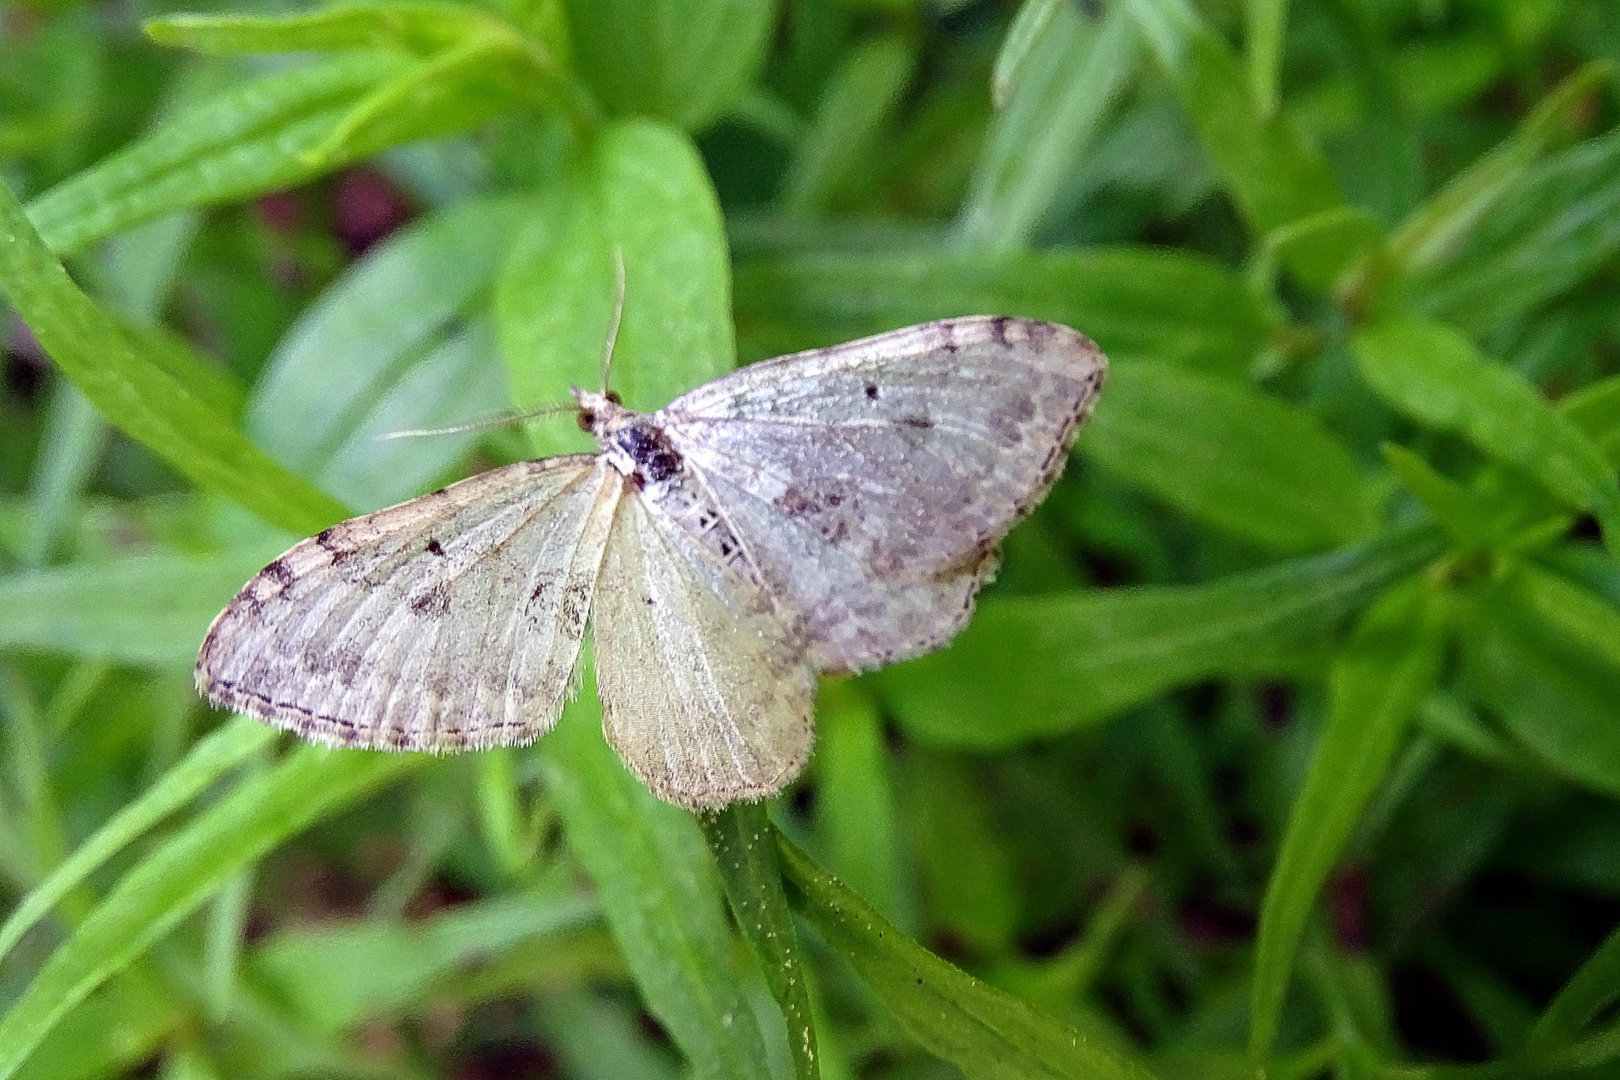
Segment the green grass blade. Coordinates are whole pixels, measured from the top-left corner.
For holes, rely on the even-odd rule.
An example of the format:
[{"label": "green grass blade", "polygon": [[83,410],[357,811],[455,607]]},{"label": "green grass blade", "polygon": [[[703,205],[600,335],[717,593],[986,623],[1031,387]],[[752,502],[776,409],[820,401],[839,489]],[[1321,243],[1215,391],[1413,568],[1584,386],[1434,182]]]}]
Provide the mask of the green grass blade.
[{"label": "green grass blade", "polygon": [[802,899],[802,913],[832,947],[846,958],[891,1011],[906,1033],[929,1051],[960,1069],[971,1080],[1022,1080],[1068,1078],[1075,1080],[1148,1080],[1150,1074],[1076,1030],[983,983],[905,937],[872,908],[820,868],[786,838],[776,834],[782,869]]},{"label": "green grass blade", "polygon": [[723,909],[722,886],[693,815],[661,802],[626,772],[603,738],[593,679],[586,677],[586,686],[555,729],[536,745],[548,786],[564,824],[569,846],[596,883],[603,912],[648,1007],[703,1078],[757,1080],[764,1053],[762,1038],[742,991],[743,977],[737,966]]},{"label": "green grass blade", "polygon": [[1589,113],[1593,95],[1613,78],[1613,67],[1604,61],[1585,65],[1546,96],[1502,143],[1447,182],[1446,186],[1410,214],[1390,238],[1390,254],[1405,271],[1422,269],[1446,260],[1481,219],[1498,207],[1541,157],[1557,146]]},{"label": "green grass blade", "polygon": [[1444,325],[1399,318],[1361,332],[1354,342],[1360,373],[1387,401],[1422,423],[1464,434],[1483,452],[1532,476],[1555,497],[1597,515],[1610,551],[1620,551],[1620,486],[1602,453],[1574,423],[1554,409],[1540,393],[1516,373],[1489,361],[1466,339]]},{"label": "green grass blade", "polygon": [[219,96],[179,112],[146,137],[50,189],[30,204],[29,213],[50,249],[67,255],[158,215],[175,209],[232,201],[296,184],[338,164],[330,161],[318,167],[305,157],[367,92],[413,66],[408,56],[366,53],[323,61],[238,84]]},{"label": "green grass blade", "polygon": [[1279,68],[1283,50],[1289,0],[1245,0],[1244,5],[1247,68],[1252,95],[1261,116],[1269,116],[1277,110]]},{"label": "green grass blade", "polygon": [[155,666],[189,666],[212,618],[246,581],[284,546],[278,539],[274,544],[215,557],[163,554],[135,557],[104,563],[85,562],[0,576],[0,645],[52,650],[85,659]]},{"label": "green grass blade", "polygon": [[238,717],[196,744],[187,757],[109,819],[15,907],[0,928],[0,957],[4,956],[28,930],[58,902],[105,863],[164,818],[192,800],[208,786],[258,752],[274,738],[275,730],[256,721]]},{"label": "green grass blade", "polygon": [[147,20],[142,27],[148,37],[160,44],[219,54],[294,52],[398,47],[424,56],[445,48],[495,21],[477,10],[460,4],[393,0],[386,2],[344,2],[313,13],[277,17],[183,13]]},{"label": "green grass blade", "polygon": [[859,46],[829,79],[810,126],[801,139],[783,182],[782,205],[786,213],[804,215],[826,210],[841,183],[860,170],[865,156],[875,150],[874,139],[897,106],[917,63],[909,42],[897,36],[881,36]]},{"label": "green grass blade", "polygon": [[98,986],[120,971],[239,872],[277,844],[384,783],[427,763],[425,756],[340,752],[304,747],[269,772],[245,782],[129,871],[68,939],[53,954],[0,1021],[0,1078],[10,1077],[58,1021]]},{"label": "green grass blade", "polygon": [[1367,612],[1330,674],[1329,711],[1301,790],[1295,802],[1261,910],[1251,1002],[1250,1054],[1259,1061],[1272,1050],[1300,940],[1317,896],[1365,806],[1390,766],[1411,719],[1435,686],[1442,658],[1443,606],[1422,580],[1398,587]]},{"label": "green grass blade", "polygon": [[[1265,235],[1287,224],[1337,208],[1344,202],[1335,178],[1322,158],[1283,114],[1267,115],[1252,93],[1250,78],[1222,39],[1202,21],[1187,0],[1128,0],[1124,3],[1182,102],[1219,177],[1255,234]],[[1319,291],[1330,286],[1357,251],[1337,233],[1323,233],[1321,243],[1296,245],[1290,252],[1289,265],[1306,285]]]},{"label": "green grass blade", "polygon": [[787,1025],[788,1038],[796,1080],[818,1080],[821,1074],[804,957],[783,889],[772,827],[763,803],[737,803],[717,813],[699,815],[699,821],[714,857],[739,929],[751,947]]},{"label": "green grass blade", "polygon": [[1009,748],[1095,722],[1179,686],[1219,674],[1286,672],[1298,664],[1301,648],[1322,640],[1346,617],[1383,589],[1444,551],[1441,530],[1431,528],[1395,533],[1363,545],[1201,585],[1140,587],[1023,598],[987,598],[965,632],[947,649],[883,671],[875,678],[885,701],[909,736],[929,745],[967,749]]},{"label": "green grass blade", "polygon": [[[1141,50],[1134,24],[1122,10],[1113,8],[1093,23],[1067,5],[1030,0],[1009,32],[995,71],[995,94],[1009,94],[994,118],[957,220],[957,235],[965,246],[1004,252],[1025,246],[1046,212],[1082,164],[1099,127],[1137,71]],[[1003,70],[1004,63],[1017,66],[1017,81]],[[1026,29],[1026,20],[1040,24],[1039,28]]]},{"label": "green grass blade", "polygon": [[905,887],[900,821],[890,752],[885,742],[877,699],[857,683],[839,679],[824,679],[818,694],[816,716],[817,742],[812,764],[816,786],[816,830],[826,860],[841,879],[903,930],[910,931],[916,924],[914,899]]},{"label": "green grass blade", "polygon": [[[697,150],[682,133],[645,120],[612,125],[574,162],[567,178],[528,211],[532,219],[515,242],[498,284],[496,305],[500,340],[517,406],[567,402],[570,385],[596,389],[614,294],[614,251],[622,253],[626,274],[625,304],[609,381],[630,407],[651,412],[681,393],[730,370],[736,360],[730,309],[730,270],[719,205]],[[596,449],[594,442],[571,424],[543,421],[530,425],[531,439],[541,454]]]},{"label": "green grass blade", "polygon": [[1198,518],[1238,536],[1280,551],[1300,552],[1331,547],[1369,537],[1376,525],[1376,507],[1364,476],[1349,452],[1310,415],[1279,399],[1256,392],[1240,381],[1187,371],[1171,364],[1141,361],[1113,366],[1107,387],[1077,446],[1083,455]]},{"label": "green grass blade", "polygon": [[755,357],[836,343],[899,326],[971,312],[1037,317],[1070,325],[1092,337],[1114,360],[1147,357],[1233,374],[1245,374],[1273,328],[1271,315],[1234,272],[1204,256],[1141,247],[1108,247],[1005,254],[942,251],[910,253],[792,255],[752,260],[738,266],[736,285],[737,318],[748,335],[746,353]]},{"label": "green grass blade", "polygon": [[0,190],[0,286],[50,356],[109,420],[203,487],[226,494],[271,523],[296,532],[315,532],[345,515],[342,505],[284,470],[250,443],[232,424],[138,348],[113,320],[76,286],[36,232],[9,189]]},{"label": "green grass blade", "polygon": [[1525,1050],[1532,1056],[1556,1052],[1576,1042],[1587,1025],[1620,998],[1620,928],[1607,937],[1557,993],[1536,1021],[1528,1037]]},{"label": "green grass blade", "polygon": [[1042,41],[1053,21],[1064,9],[1063,0],[1024,0],[1008,29],[997,55],[992,74],[992,100],[996,110],[1004,109],[1024,73],[1025,68],[1037,46]]}]

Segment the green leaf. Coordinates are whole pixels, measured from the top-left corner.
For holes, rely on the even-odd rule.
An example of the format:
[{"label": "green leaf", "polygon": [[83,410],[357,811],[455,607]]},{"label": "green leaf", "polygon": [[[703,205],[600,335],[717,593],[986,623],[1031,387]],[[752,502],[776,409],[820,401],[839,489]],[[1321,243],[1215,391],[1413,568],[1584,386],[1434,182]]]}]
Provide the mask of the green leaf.
[{"label": "green leaf", "polygon": [[1613,690],[1620,682],[1620,610],[1559,576],[1530,565],[1520,565],[1503,581],[1482,589],[1471,635],[1467,638],[1469,674],[1480,698],[1508,731],[1550,767],[1576,783],[1620,798],[1620,709]]},{"label": "green leaf", "polygon": [[1531,386],[1516,374],[1489,361],[1458,333],[1438,324],[1403,319],[1387,321],[1359,334],[1354,342],[1361,375],[1387,400],[1419,422],[1464,434],[1483,452],[1534,477],[1549,493],[1598,516],[1611,551],[1620,551],[1620,491],[1613,469],[1574,423],[1559,413]]},{"label": "green leaf", "polygon": [[314,164],[306,157],[369,92],[416,67],[408,56],[370,52],[323,61],[241,83],[215,98],[178,112],[150,135],[49,190],[31,203],[29,213],[50,249],[67,255],[158,215],[180,208],[233,201],[292,185],[340,165],[340,160]]},{"label": "green leaf", "polygon": [[186,1004],[171,989],[147,973],[132,971],[110,981],[100,992],[78,1005],[57,1025],[17,1073],[18,1080],[89,1080],[96,1077],[123,1075],[147,1062],[189,1019]]},{"label": "green leaf", "polygon": [[[625,305],[610,380],[628,406],[651,412],[682,392],[731,370],[735,355],[729,303],[730,279],[726,243],[717,201],[697,152],[685,136],[667,126],[640,120],[609,126],[574,165],[565,181],[536,204],[501,273],[497,296],[500,344],[507,364],[514,401],[519,407],[564,402],[570,385],[596,389],[614,294],[614,251],[622,252],[626,277]],[[571,424],[544,422],[530,426],[531,439],[541,454],[596,449],[593,442]]]},{"label": "green leaf", "polygon": [[133,557],[104,563],[85,562],[0,576],[0,646],[56,651],[83,659],[156,666],[190,666],[209,624],[226,602],[283,546],[279,540],[273,546],[253,547],[216,558],[166,554]]},{"label": "green leaf", "polygon": [[249,962],[250,971],[290,1004],[302,1020],[326,1034],[337,1034],[369,1018],[395,1015],[425,1000],[454,970],[501,955],[531,940],[588,925],[599,913],[594,899],[579,895],[526,895],[518,894],[461,905],[412,923],[394,919],[356,920],[279,933],[255,947]]},{"label": "green leaf", "polygon": [[379,786],[429,762],[425,756],[333,751],[303,747],[269,772],[242,783],[124,875],[67,941],[57,948],[0,1022],[0,1078],[10,1077],[62,1017],[103,982],[119,972],[240,871],[282,841]]},{"label": "green leaf", "polygon": [[1402,285],[1403,300],[1410,310],[1452,323],[1477,338],[1506,328],[1602,269],[1620,250],[1620,131],[1615,131],[1577,145],[1536,166],[1465,233],[1452,256],[1406,278]]},{"label": "green leaf", "polygon": [[1299,647],[1325,635],[1375,593],[1439,555],[1445,546],[1437,529],[1422,529],[1393,534],[1363,545],[1202,585],[1137,587],[1035,597],[986,598],[968,629],[947,649],[885,670],[875,678],[886,702],[908,735],[930,746],[995,749],[1017,746],[1103,719],[1172,688],[1215,675],[1287,671],[1296,664]]},{"label": "green leaf", "polygon": [[1288,0],[1245,0],[1246,57],[1252,96],[1262,117],[1276,112],[1278,75],[1283,50],[1288,4]]},{"label": "green leaf", "polygon": [[1191,372],[1167,363],[1138,361],[1114,365],[1096,412],[1083,430],[1078,446],[1082,454],[1191,515],[1241,537],[1278,550],[1301,552],[1365,539],[1374,529],[1377,510],[1365,479],[1346,449],[1309,414],[1231,379]]},{"label": "green leaf", "polygon": [[815,1025],[813,1021],[805,961],[783,889],[774,840],[774,831],[762,803],[737,803],[715,813],[699,815],[699,821],[714,857],[738,926],[751,947],[785,1020],[796,1080],[816,1080],[820,1076]]},{"label": "green leaf", "polygon": [[311,13],[282,16],[184,13],[147,20],[142,29],[154,42],[211,53],[229,54],[396,48],[426,56],[451,46],[478,31],[488,32],[501,23],[470,5],[422,0],[389,0],[385,2],[344,2]]},{"label": "green leaf", "polygon": [[1599,61],[1583,67],[1543,98],[1507,139],[1453,178],[1427,202],[1413,211],[1390,238],[1390,256],[1407,273],[1447,261],[1479,222],[1517,192],[1533,165],[1568,136],[1589,112],[1593,95],[1612,79],[1613,68]]},{"label": "green leaf", "polygon": [[275,737],[275,729],[257,721],[239,717],[197,743],[181,761],[110,818],[16,906],[0,928],[0,957],[4,956],[39,919],[105,863],[171,813],[190,802],[215,781],[255,755]]},{"label": "green leaf", "polygon": [[736,286],[737,318],[755,356],[821,346],[932,319],[983,313],[1041,318],[1073,326],[1094,339],[1114,360],[1147,357],[1231,373],[1243,373],[1264,348],[1272,317],[1236,274],[1207,257],[1134,246],[1003,254],[937,251],[910,253],[799,255],[753,260],[738,267]]},{"label": "green leaf", "polygon": [[775,21],[775,3],[770,0],[565,0],[576,68],[598,99],[613,114],[639,114],[662,118],[686,128],[699,128],[718,116],[751,85],[763,63]]},{"label": "green leaf", "polygon": [[[1029,0],[1010,29],[996,66],[995,89],[999,109],[987,136],[957,223],[957,234],[965,246],[1003,252],[1026,246],[1045,213],[1079,169],[1103,119],[1136,72],[1140,51],[1135,27],[1124,12],[1114,7],[1093,23],[1068,5],[1040,0]],[[1016,83],[1009,69],[1017,69]]]},{"label": "green leaf", "polygon": [[1525,1052],[1532,1056],[1561,1050],[1577,1041],[1586,1026],[1620,998],[1620,928],[1611,933],[1558,992],[1537,1020],[1526,1042]]},{"label": "green leaf", "polygon": [[1436,685],[1442,658],[1444,611],[1441,597],[1420,579],[1389,592],[1365,614],[1329,676],[1329,712],[1292,811],[1261,909],[1251,1003],[1250,1054],[1259,1061],[1272,1050],[1299,943],[1317,896],[1363,810],[1390,767],[1411,719]]},{"label": "green leaf", "polygon": [[591,677],[579,697],[567,710],[557,729],[536,746],[549,789],[564,823],[569,847],[595,881],[603,912],[648,1007],[685,1054],[700,1077],[757,1080],[764,1053],[761,1035],[742,992],[743,978],[736,964],[722,907],[722,886],[697,824],[690,814],[661,802],[626,772],[601,735],[601,714]]},{"label": "green leaf", "polygon": [[863,157],[878,150],[873,141],[897,105],[916,65],[914,51],[907,41],[892,34],[871,39],[855,49],[829,78],[811,124],[798,145],[783,184],[782,201],[787,213],[805,214],[826,209],[840,183],[863,168]]},{"label": "green leaf", "polygon": [[[1219,36],[1203,23],[1187,0],[1129,0],[1124,4],[1169,79],[1199,135],[1204,151],[1254,233],[1264,234],[1295,221],[1335,209],[1344,201],[1324,160],[1310,147],[1285,115],[1267,114],[1252,95],[1250,78]],[[1357,252],[1336,242],[1296,246],[1288,264],[1309,288],[1326,290]]]},{"label": "green leaf", "polygon": [[491,412],[504,404],[504,377],[490,326],[472,319],[489,305],[495,274],[526,207],[511,199],[471,199],[412,224],[366,254],[307,308],[265,365],[245,422],[255,441],[280,462],[362,510],[376,509],[418,494],[465,456],[477,439],[477,433],[382,441],[387,432],[445,425]]},{"label": "green leaf", "polygon": [[[1012,854],[995,826],[992,806],[965,758],[925,751],[908,757],[905,782],[907,820],[929,908],[927,926],[941,928],[982,954],[995,955],[1011,952],[1021,912]],[[973,868],[971,873],[961,872],[966,865]]]},{"label": "green leaf", "polygon": [[1589,385],[1567,396],[1559,402],[1559,410],[1596,445],[1611,465],[1620,468],[1620,374]]},{"label": "green leaf", "polygon": [[814,863],[778,832],[776,839],[785,875],[798,890],[804,916],[833,948],[846,958],[893,1014],[905,1032],[927,1050],[958,1068],[970,1080],[1020,1080],[1068,1078],[1075,1080],[1149,1080],[1149,1074],[1135,1063],[1123,1059],[1088,1036],[975,979],[904,936],[873,909]]},{"label": "green leaf", "polygon": [[276,465],[212,407],[161,367],[74,283],[37,234],[8,188],[0,191],[0,287],[54,361],[108,419],[201,486],[228,495],[269,522],[296,532],[314,532],[347,515],[340,504]]},{"label": "green leaf", "polygon": [[816,832],[829,863],[840,878],[888,918],[907,929],[916,922],[909,896],[902,886],[903,871],[894,781],[877,701],[856,682],[826,678],[819,689],[816,712],[817,744],[812,764],[816,785]]},{"label": "green leaf", "polygon": [[1465,487],[1436,472],[1425,460],[1395,444],[1384,444],[1382,451],[1387,462],[1400,479],[1459,543],[1471,548],[1483,548],[1501,536],[1503,523],[1499,510]]}]

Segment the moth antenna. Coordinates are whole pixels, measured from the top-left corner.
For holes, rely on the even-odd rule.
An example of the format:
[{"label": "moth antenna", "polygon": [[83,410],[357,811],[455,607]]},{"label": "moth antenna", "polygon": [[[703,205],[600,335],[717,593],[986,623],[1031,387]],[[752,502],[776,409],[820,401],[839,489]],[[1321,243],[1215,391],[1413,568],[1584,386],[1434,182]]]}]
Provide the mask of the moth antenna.
[{"label": "moth antenna", "polygon": [[621,247],[615,243],[613,251],[615,274],[615,293],[610,322],[605,343],[600,375],[601,393],[607,394],[610,368],[612,358],[620,326],[626,291],[626,281],[625,266]]},{"label": "moth antenna", "polygon": [[389,432],[376,437],[381,441],[409,438],[439,436],[494,429],[532,420],[576,412],[577,406],[572,404],[548,404],[522,410],[509,410],[439,427],[408,429]]}]

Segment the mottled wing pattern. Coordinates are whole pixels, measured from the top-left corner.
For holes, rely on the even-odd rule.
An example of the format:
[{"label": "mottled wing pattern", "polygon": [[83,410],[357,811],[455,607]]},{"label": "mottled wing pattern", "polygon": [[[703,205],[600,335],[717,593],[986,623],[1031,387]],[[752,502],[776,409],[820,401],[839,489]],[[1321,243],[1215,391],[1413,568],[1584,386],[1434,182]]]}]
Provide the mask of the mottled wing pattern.
[{"label": "mottled wing pattern", "polygon": [[803,646],[756,592],[633,489],[620,503],[595,596],[591,622],[606,737],[634,774],[662,799],[693,808],[717,808],[740,799],[759,799],[776,793],[800,772],[811,751],[814,681]]},{"label": "mottled wing pattern", "polygon": [[812,659],[823,669],[866,670],[943,644],[966,622],[974,592],[992,570],[995,543],[1047,492],[1062,468],[1077,425],[1087,415],[1105,376],[1106,360],[1089,340],[1064,326],[1013,318],[974,317],[936,322],[757,364],[683,395],[657,414],[657,420],[711,495],[759,574],[787,608],[804,615]]},{"label": "mottled wing pattern", "polygon": [[616,471],[593,456],[577,455],[498,468],[403,504],[339,524],[291,549],[249,582],[214,622],[201,650],[196,673],[199,688],[210,700],[325,744],[393,750],[450,751],[529,742],[553,726],[569,687],[622,479]]}]

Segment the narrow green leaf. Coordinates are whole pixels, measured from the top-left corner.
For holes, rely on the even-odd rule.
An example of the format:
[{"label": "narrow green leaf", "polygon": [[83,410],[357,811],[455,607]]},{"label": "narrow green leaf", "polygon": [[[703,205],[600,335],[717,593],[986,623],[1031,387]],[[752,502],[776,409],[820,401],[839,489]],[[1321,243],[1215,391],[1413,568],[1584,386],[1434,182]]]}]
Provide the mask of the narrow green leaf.
[{"label": "narrow green leaf", "polygon": [[928,909],[927,925],[941,927],[970,948],[988,956],[1012,952],[1012,938],[1020,921],[1020,897],[1011,852],[994,822],[994,814],[980,780],[964,758],[933,752],[919,752],[908,757],[904,783],[906,818]]},{"label": "narrow green leaf", "polygon": [[65,256],[172,209],[227,202],[294,185],[342,162],[311,163],[306,156],[368,92],[415,66],[408,56],[368,52],[323,61],[238,84],[220,96],[180,111],[150,135],[49,190],[31,203],[28,211],[49,248]]},{"label": "narrow green leaf", "polygon": [[1462,336],[1442,325],[1398,318],[1359,333],[1354,343],[1361,375],[1389,402],[1421,422],[1463,434],[1485,453],[1530,475],[1552,494],[1597,516],[1611,551],[1620,551],[1620,491],[1614,472],[1596,446],[1518,375],[1489,361]]},{"label": "narrow green leaf", "polygon": [[811,125],[799,143],[783,184],[782,205],[788,213],[802,215],[826,209],[841,182],[860,169],[865,155],[874,149],[874,139],[898,103],[917,63],[910,43],[895,35],[885,35],[859,45],[829,78]]},{"label": "narrow green leaf", "polygon": [[[614,251],[622,252],[626,275],[625,305],[609,381],[631,408],[654,411],[682,392],[731,370],[735,355],[730,309],[730,271],[718,202],[696,150],[684,135],[664,125],[632,120],[606,128],[571,170],[568,179],[531,209],[531,221],[515,241],[498,283],[497,308],[500,341],[517,406],[566,402],[569,385],[596,389],[614,294]],[[540,422],[530,426],[531,439],[542,455],[595,448],[594,443],[570,423]]]},{"label": "narrow green leaf", "polygon": [[924,1048],[960,1069],[971,1080],[1033,1080],[1037,1078],[1092,1080],[1148,1080],[1149,1074],[1136,1063],[1125,1060],[1084,1034],[975,979],[904,936],[872,908],[830,876],[778,832],[776,839],[785,875],[796,887],[805,917],[834,949],[844,956],[891,1011],[902,1028]]},{"label": "narrow green leaf", "polygon": [[1006,107],[1023,74],[1031,55],[1045,36],[1054,19],[1064,8],[1063,0],[1024,0],[1008,29],[994,64],[992,75],[992,102],[998,110]]},{"label": "narrow green leaf", "polygon": [[764,1056],[763,1041],[741,989],[744,983],[731,948],[731,938],[723,913],[722,886],[698,825],[690,814],[661,802],[626,772],[601,735],[600,707],[589,674],[580,697],[568,708],[557,729],[536,744],[547,784],[562,818],[571,850],[594,879],[604,914],[651,1013],[659,1020],[702,1078],[757,1080]]},{"label": "narrow green leaf", "polygon": [[1403,270],[1411,272],[1446,260],[1472,229],[1521,183],[1533,164],[1564,139],[1588,111],[1593,95],[1613,78],[1612,66],[1599,61],[1583,67],[1544,98],[1503,142],[1452,179],[1406,219],[1390,238],[1390,254]]},{"label": "narrow green leaf", "polygon": [[235,427],[138,349],[107,314],[77,287],[34,230],[9,189],[0,190],[0,286],[56,364],[112,422],[203,487],[227,494],[271,523],[299,532],[315,532],[345,515],[342,505],[284,470],[245,439]]},{"label": "narrow green leaf", "polygon": [[774,831],[762,803],[737,803],[718,812],[698,816],[713,855],[739,928],[751,947],[785,1019],[796,1080],[817,1080],[821,1075],[804,958],[783,889],[774,840]]},{"label": "narrow green leaf", "polygon": [[611,114],[657,116],[687,128],[697,129],[718,116],[752,84],[765,59],[776,13],[773,0],[565,0],[575,68]]},{"label": "narrow green leaf", "polygon": [[75,502],[100,460],[108,435],[108,424],[82,392],[68,380],[59,380],[53,388],[46,412],[46,429],[30,486],[29,529],[20,556],[25,566],[38,566],[46,562],[69,521]]},{"label": "narrow green leaf", "polygon": [[822,840],[825,857],[839,877],[888,918],[907,930],[916,923],[913,906],[901,880],[903,871],[894,783],[877,702],[859,683],[837,679],[823,680],[817,699],[817,743],[812,765],[816,782],[816,835]]},{"label": "narrow green leaf", "polygon": [[19,1080],[91,1080],[96,1077],[119,1076],[136,1069],[162,1049],[164,1043],[191,1019],[186,1003],[158,979],[137,969],[109,981],[101,990],[67,1014],[16,1074]]},{"label": "narrow green leaf", "polygon": [[1115,360],[1147,357],[1236,374],[1244,373],[1265,344],[1272,318],[1236,274],[1210,259],[1188,253],[1132,247],[1117,247],[1002,254],[940,251],[910,253],[797,255],[754,260],[738,266],[736,285],[737,319],[755,356],[826,345],[912,323],[973,313],[1020,315],[1065,323],[1089,335]]},{"label": "narrow green leaf", "polygon": [[1288,0],[1245,0],[1246,58],[1252,94],[1262,116],[1269,116],[1276,111],[1278,94],[1278,75],[1283,48],[1288,6]]},{"label": "narrow green leaf", "polygon": [[1559,410],[1597,446],[1612,466],[1620,467],[1620,374],[1589,385],[1567,396],[1558,403]]},{"label": "narrow green leaf", "polygon": [[1620,798],[1620,708],[1613,690],[1620,682],[1620,609],[1559,576],[1531,565],[1520,565],[1503,580],[1482,589],[1472,633],[1466,640],[1472,686],[1505,728],[1547,765],[1578,784]]},{"label": "narrow green leaf", "polygon": [[427,56],[457,43],[470,34],[498,24],[496,20],[471,6],[427,0],[388,0],[384,2],[343,2],[312,13],[281,16],[181,13],[148,20],[142,26],[148,37],[160,44],[219,54],[294,52],[375,48],[396,48]]},{"label": "narrow green leaf", "polygon": [[1620,928],[1611,933],[1558,992],[1537,1020],[1526,1042],[1526,1052],[1532,1056],[1560,1050],[1576,1042],[1585,1027],[1620,998]]},{"label": "narrow green leaf", "polygon": [[1322,638],[1373,595],[1440,554],[1445,545],[1438,528],[1396,533],[1363,545],[1203,585],[1139,587],[1037,597],[986,598],[968,629],[947,649],[883,671],[875,678],[886,703],[910,736],[931,746],[987,749],[1017,746],[1099,720],[1175,687],[1219,674],[1289,671],[1303,645]]},{"label": "narrow green leaf", "polygon": [[1395,444],[1384,444],[1381,449],[1387,462],[1400,479],[1459,543],[1472,548],[1483,548],[1502,534],[1501,514],[1470,490],[1435,471],[1425,460]]},{"label": "narrow green leaf", "polygon": [[1301,936],[1321,887],[1367,803],[1387,772],[1411,719],[1435,686],[1442,658],[1444,611],[1441,597],[1420,579],[1389,592],[1363,616],[1349,645],[1333,666],[1329,683],[1329,713],[1295,804],[1261,909],[1251,1003],[1250,1054],[1263,1060],[1272,1049]]},{"label": "narrow green leaf", "polygon": [[146,665],[189,666],[209,624],[230,597],[280,549],[256,546],[227,555],[211,557],[166,554],[134,557],[106,563],[85,562],[0,576],[0,645],[57,651],[84,659]]},{"label": "narrow green leaf", "polygon": [[396,1015],[426,1000],[456,969],[503,954],[531,940],[579,928],[598,917],[596,901],[578,894],[542,895],[517,894],[457,906],[423,920],[408,922],[396,919],[353,920],[281,932],[256,946],[248,962],[252,974],[288,1002],[302,1021],[327,1034],[337,1034],[369,1018]]},{"label": "narrow green leaf", "polygon": [[[1125,5],[1170,80],[1195,127],[1207,156],[1253,231],[1262,235],[1294,221],[1337,208],[1344,201],[1325,162],[1283,114],[1267,114],[1253,96],[1251,79],[1220,37],[1204,24],[1187,0],[1127,0]],[[1304,284],[1318,290],[1329,287],[1356,252],[1333,242],[1295,247],[1288,263]]]},{"label": "narrow green leaf", "polygon": [[1620,249],[1620,131],[1613,131],[1582,143],[1536,165],[1464,233],[1451,256],[1405,278],[1401,288],[1406,308],[1456,325],[1477,338],[1510,326],[1605,267]]},{"label": "narrow green leaf", "polygon": [[489,327],[469,331],[469,319],[489,304],[495,273],[527,208],[511,199],[471,199],[412,224],[369,252],[308,307],[265,364],[245,422],[256,442],[283,464],[362,510],[377,509],[418,493],[465,455],[478,437],[473,433],[418,439],[381,440],[387,432],[448,424],[489,413],[504,404],[504,377]]},{"label": "narrow green leaf", "polygon": [[[959,216],[956,232],[965,246],[1003,252],[1025,246],[1044,215],[1079,168],[1102,121],[1139,67],[1140,46],[1134,24],[1123,10],[1111,7],[1099,20],[1086,20],[1071,5],[1030,0],[1014,23],[997,64],[995,89],[1001,109],[992,122]],[[1003,65],[1017,49],[1018,80],[1003,90]],[[1025,20],[1041,22],[1038,28],[1028,28]],[[1035,34],[1029,41],[1019,40],[1022,34]],[[998,95],[1011,94],[1003,103]]]},{"label": "narrow green leaf", "polygon": [[1363,475],[1348,451],[1309,414],[1232,379],[1192,372],[1163,362],[1138,361],[1114,365],[1104,394],[1078,445],[1082,454],[1199,519],[1254,542],[1283,551],[1320,549],[1367,538],[1376,523],[1376,508]]},{"label": "narrow green leaf", "polygon": [[271,771],[243,783],[128,872],[63,945],[58,947],[0,1022],[0,1079],[12,1076],[37,1045],[74,1005],[127,965],[240,871],[279,843],[378,786],[429,762],[424,756],[331,751],[303,747]]},{"label": "narrow green leaf", "polygon": [[275,737],[275,730],[260,722],[238,717],[197,743],[187,756],[107,821],[16,906],[0,929],[0,957],[4,956],[52,907],[109,860],[160,821],[189,802],[219,778],[254,755]]}]

